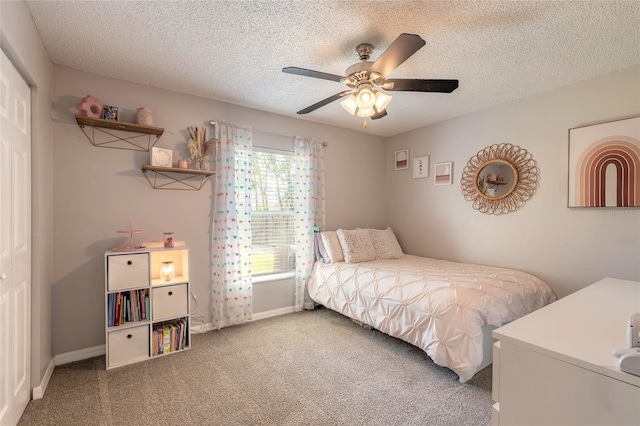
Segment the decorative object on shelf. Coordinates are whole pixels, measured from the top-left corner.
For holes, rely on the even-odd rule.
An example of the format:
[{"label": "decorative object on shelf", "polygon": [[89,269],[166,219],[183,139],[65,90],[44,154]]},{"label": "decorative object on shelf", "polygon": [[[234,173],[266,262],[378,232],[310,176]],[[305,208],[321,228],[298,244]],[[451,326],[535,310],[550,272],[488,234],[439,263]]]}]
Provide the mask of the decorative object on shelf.
[{"label": "decorative object on shelf", "polygon": [[395,152],[395,157],[394,161],[395,165],[395,170],[404,170],[409,168],[409,150],[407,149],[403,149]]},{"label": "decorative object on shelf", "polygon": [[413,159],[413,179],[428,177],[429,175],[429,156],[418,157]]},{"label": "decorative object on shelf", "polygon": [[137,123],[142,125],[153,126],[153,115],[150,109],[146,108],[138,108],[136,112],[136,121]]},{"label": "decorative object on shelf", "polygon": [[121,246],[111,249],[114,251],[118,251],[122,252],[129,251],[138,251],[146,249],[144,246],[137,246],[133,244],[133,235],[135,234],[142,233],[142,230],[136,229],[133,228],[133,221],[130,217],[129,221],[130,225],[129,230],[119,230],[115,232],[120,233],[124,233],[129,234],[129,238],[128,245]]},{"label": "decorative object on shelf", "polygon": [[569,129],[569,170],[568,207],[640,207],[640,116],[599,124]]},{"label": "decorative object on shelf", "polygon": [[[461,187],[465,200],[472,202],[474,209],[486,214],[506,214],[517,210],[527,202],[533,195],[538,187],[539,174],[537,163],[528,151],[516,145],[508,144],[496,144],[485,148],[470,159],[464,169],[461,181]],[[497,179],[501,174],[502,180]]]},{"label": "decorative object on shelf", "polygon": [[179,159],[178,162],[178,168],[184,169],[188,169],[189,168],[189,164],[188,160],[184,159]]},{"label": "decorative object on shelf", "polygon": [[155,166],[166,167],[172,167],[172,158],[173,150],[156,147],[151,147],[151,165]]},{"label": "decorative object on shelf", "polygon": [[434,185],[451,185],[453,182],[453,172],[452,174],[453,162],[443,162],[441,163],[436,163],[434,166]]},{"label": "decorative object on shelf", "polygon": [[[84,117],[80,115],[76,117],[76,122],[87,138],[94,146],[120,149],[124,149],[140,151],[148,151],[154,145],[164,132],[163,128],[142,125],[131,123],[106,120],[97,118]],[[151,138],[155,135],[155,139]]]},{"label": "decorative object on shelf", "polygon": [[112,121],[117,121],[118,119],[118,107],[114,106],[104,105],[103,108],[103,114],[102,118],[105,120]]},{"label": "decorative object on shelf", "polygon": [[206,127],[189,127],[188,130],[191,138],[188,142],[189,151],[191,155],[191,159],[195,161],[194,168],[198,170],[209,170],[210,166],[209,161],[215,150],[215,139],[206,140]]},{"label": "decorative object on shelf", "polygon": [[173,232],[165,232],[163,233],[163,237],[164,247],[167,248],[172,248],[174,247],[173,242]]},{"label": "decorative object on shelf", "polygon": [[174,279],[175,277],[175,270],[174,266],[173,261],[163,261],[160,270],[160,279],[163,281],[168,282]]},{"label": "decorative object on shelf", "polygon": [[101,118],[103,111],[103,106],[102,102],[95,97],[90,95],[86,95],[77,105],[77,109],[79,110],[81,116],[85,117],[96,118]]}]

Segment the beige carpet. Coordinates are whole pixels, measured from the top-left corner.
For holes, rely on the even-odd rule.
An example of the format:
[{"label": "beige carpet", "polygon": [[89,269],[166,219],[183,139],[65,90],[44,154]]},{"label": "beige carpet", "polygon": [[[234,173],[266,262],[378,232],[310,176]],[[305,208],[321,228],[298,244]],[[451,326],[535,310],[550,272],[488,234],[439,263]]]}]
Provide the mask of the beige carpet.
[{"label": "beige carpet", "polygon": [[19,425],[385,425],[489,425],[491,411],[491,367],[486,368],[464,385],[452,371],[437,366],[420,350],[404,342],[375,331],[366,330],[349,319],[327,309],[317,309],[268,319],[194,336],[192,350],[108,371],[104,370],[105,358],[100,357],[56,367],[43,399],[30,402]]}]

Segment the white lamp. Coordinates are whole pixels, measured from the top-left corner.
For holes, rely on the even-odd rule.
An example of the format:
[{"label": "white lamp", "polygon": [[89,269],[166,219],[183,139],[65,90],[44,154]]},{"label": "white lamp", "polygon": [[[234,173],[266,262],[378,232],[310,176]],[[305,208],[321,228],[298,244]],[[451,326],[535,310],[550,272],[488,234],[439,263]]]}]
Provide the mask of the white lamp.
[{"label": "white lamp", "polygon": [[376,92],[375,95],[375,107],[378,112],[382,111],[387,107],[390,102],[392,98],[392,97],[380,92]]},{"label": "white lamp", "polygon": [[374,108],[371,108],[367,109],[358,109],[357,115],[360,117],[369,117],[375,114],[375,112]]},{"label": "white lamp", "polygon": [[356,96],[356,103],[359,109],[364,110],[372,109],[376,102],[376,99],[370,84],[362,84],[360,87]]},{"label": "white lamp", "polygon": [[168,282],[175,278],[175,272],[174,265],[172,261],[163,261],[162,264],[160,271],[160,277],[162,281]]},{"label": "white lamp", "polygon": [[356,101],[356,97],[353,94],[348,97],[342,101],[340,103],[343,108],[351,115],[355,115],[357,107]]}]

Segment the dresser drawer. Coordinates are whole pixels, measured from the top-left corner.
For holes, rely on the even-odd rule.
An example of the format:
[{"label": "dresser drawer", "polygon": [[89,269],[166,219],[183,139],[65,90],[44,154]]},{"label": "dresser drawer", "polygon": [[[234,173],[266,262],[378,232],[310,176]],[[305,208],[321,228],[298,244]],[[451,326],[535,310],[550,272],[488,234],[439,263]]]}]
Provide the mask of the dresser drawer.
[{"label": "dresser drawer", "polygon": [[141,253],[139,254],[113,255],[108,255],[107,261],[108,291],[114,291],[149,286],[149,257],[148,253]]},{"label": "dresser drawer", "polygon": [[188,299],[187,284],[181,284],[177,285],[156,287],[152,289],[152,316],[154,321],[162,320],[180,317],[188,315]]},{"label": "dresser drawer", "polygon": [[114,367],[142,360],[149,358],[149,326],[145,325],[111,332],[108,333],[108,368]]}]

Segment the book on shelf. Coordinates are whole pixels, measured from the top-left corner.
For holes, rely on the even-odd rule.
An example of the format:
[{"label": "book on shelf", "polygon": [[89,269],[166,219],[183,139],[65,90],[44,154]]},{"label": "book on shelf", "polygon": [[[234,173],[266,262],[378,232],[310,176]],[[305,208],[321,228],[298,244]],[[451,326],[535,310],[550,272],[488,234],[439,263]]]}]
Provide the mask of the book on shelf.
[{"label": "book on shelf", "polygon": [[171,351],[170,327],[165,325],[163,328],[163,353],[170,353]]},{"label": "book on shelf", "polygon": [[123,292],[109,293],[107,301],[108,317],[108,327],[121,325],[127,322],[138,322],[147,319],[147,312],[149,312],[149,296],[147,288],[138,290],[132,290]]}]

